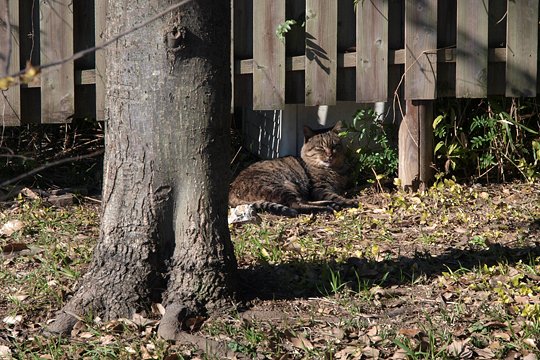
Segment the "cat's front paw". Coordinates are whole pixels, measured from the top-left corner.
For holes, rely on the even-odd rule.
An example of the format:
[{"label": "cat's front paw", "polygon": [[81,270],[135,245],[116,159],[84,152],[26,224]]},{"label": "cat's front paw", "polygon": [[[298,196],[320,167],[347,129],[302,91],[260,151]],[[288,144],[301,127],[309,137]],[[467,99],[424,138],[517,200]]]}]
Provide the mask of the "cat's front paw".
[{"label": "cat's front paw", "polygon": [[347,207],[351,207],[358,208],[359,206],[359,201],[355,199],[350,199],[347,204],[349,206]]},{"label": "cat's front paw", "polygon": [[332,203],[328,205],[330,206],[329,207],[333,209],[335,211],[341,211],[343,208],[340,204],[336,203]]}]

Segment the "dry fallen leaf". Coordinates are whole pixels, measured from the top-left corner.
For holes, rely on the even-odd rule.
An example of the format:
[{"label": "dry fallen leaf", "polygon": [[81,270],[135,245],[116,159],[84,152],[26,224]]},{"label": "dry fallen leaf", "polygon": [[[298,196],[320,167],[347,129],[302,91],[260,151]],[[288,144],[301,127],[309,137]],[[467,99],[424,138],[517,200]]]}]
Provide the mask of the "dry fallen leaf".
[{"label": "dry fallen leaf", "polygon": [[201,316],[193,316],[195,317],[191,317],[184,320],[184,324],[188,329],[192,333],[197,331],[199,330],[206,319],[205,317]]},{"label": "dry fallen leaf", "polygon": [[78,335],[78,336],[83,339],[88,339],[93,337],[95,335],[89,332],[83,332]]},{"label": "dry fallen leaf", "polygon": [[380,354],[380,350],[368,346],[362,349],[363,358],[370,359],[379,359]]},{"label": "dry fallen leaf", "polygon": [[412,328],[410,329],[400,329],[398,333],[405,336],[409,338],[413,338],[418,336],[418,335],[422,333],[422,330],[416,328]]},{"label": "dry fallen leaf", "polygon": [[136,325],[142,327],[143,327],[156,324],[158,321],[156,320],[148,319],[141,315],[142,314],[134,313],[132,317],[132,322]]},{"label": "dry fallen leaf", "polygon": [[527,338],[523,340],[523,344],[524,343],[529,346],[535,349],[537,349],[537,347],[536,340],[532,338]]},{"label": "dry fallen leaf", "polygon": [[368,330],[366,334],[370,337],[372,337],[379,334],[380,333],[380,329],[378,326],[374,326]]},{"label": "dry fallen leaf", "polygon": [[450,344],[446,347],[447,352],[454,357],[465,358],[470,358],[474,355],[473,354],[471,350],[467,345],[471,340],[472,339],[468,338],[464,340],[455,340]]},{"label": "dry fallen leaf", "polygon": [[163,305],[159,303],[153,303],[152,306],[152,311],[154,314],[163,316],[165,313],[165,309]]},{"label": "dry fallen leaf", "polygon": [[168,354],[170,355],[166,355],[163,359],[164,360],[179,360],[180,358],[178,354]]},{"label": "dry fallen leaf", "polygon": [[19,301],[23,301],[29,297],[29,295],[23,294],[19,294],[17,295],[13,295],[13,298]]},{"label": "dry fallen leaf", "polygon": [[292,336],[288,337],[289,341],[291,342],[293,346],[297,348],[302,349],[312,350],[314,347],[312,343],[301,334],[297,336]]},{"label": "dry fallen leaf", "polygon": [[475,349],[475,352],[478,357],[478,359],[491,359],[495,358],[495,354],[492,350],[488,348],[483,348],[485,349]]},{"label": "dry fallen leaf", "polygon": [[140,358],[143,360],[145,360],[157,358],[152,355],[145,346],[141,344],[140,347]]},{"label": "dry fallen leaf", "polygon": [[8,360],[12,359],[12,355],[11,351],[9,347],[4,345],[0,345],[0,359],[3,360]]},{"label": "dry fallen leaf", "polygon": [[102,345],[108,345],[114,343],[115,339],[114,336],[109,334],[110,335],[105,335],[101,337],[100,338],[99,340]]},{"label": "dry fallen leaf", "polygon": [[510,350],[507,354],[505,358],[507,360],[519,359],[521,358],[521,354],[518,352],[514,350]]},{"label": "dry fallen leaf", "polygon": [[19,323],[22,321],[22,317],[21,315],[18,315],[14,316],[6,316],[3,320],[4,323],[10,325],[14,325]]},{"label": "dry fallen leaf", "polygon": [[37,193],[32,190],[28,188],[23,188],[20,192],[23,196],[27,197],[27,198],[35,200],[40,199],[40,197]]},{"label": "dry fallen leaf", "polygon": [[499,332],[497,331],[492,333],[493,337],[496,338],[502,339],[506,341],[510,341],[511,337],[510,334],[509,334],[505,332]]},{"label": "dry fallen leaf", "polygon": [[333,357],[337,360],[347,360],[350,358],[354,358],[354,359],[358,358],[361,353],[360,349],[359,349],[355,346],[346,346],[345,348],[337,352]]},{"label": "dry fallen leaf", "polygon": [[29,249],[27,245],[23,243],[12,243],[2,246],[2,252],[5,254],[11,254],[15,252],[18,252]]},{"label": "dry fallen leaf", "polygon": [[395,352],[392,357],[392,359],[400,360],[407,359],[408,359],[407,351],[401,348]]},{"label": "dry fallen leaf", "polygon": [[7,222],[0,229],[0,235],[3,235],[10,236],[14,233],[20,230],[24,227],[24,223],[22,221],[18,220],[11,220]]}]

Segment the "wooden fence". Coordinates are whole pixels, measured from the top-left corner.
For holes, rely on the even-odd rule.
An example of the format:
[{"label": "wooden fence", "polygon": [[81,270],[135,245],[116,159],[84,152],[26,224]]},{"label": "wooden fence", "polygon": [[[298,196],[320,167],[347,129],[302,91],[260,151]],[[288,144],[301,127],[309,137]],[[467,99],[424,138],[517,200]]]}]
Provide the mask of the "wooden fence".
[{"label": "wooden fence", "polygon": [[[105,12],[105,0],[85,1],[60,0],[50,1],[24,0],[0,0],[0,9],[7,7],[9,19],[2,19],[4,11],[0,15],[0,75],[16,73],[25,68],[27,60],[34,65],[45,64],[72,56],[75,52],[92,47],[101,39],[104,26]],[[30,83],[15,86],[1,93],[0,102],[0,126],[15,126],[27,123],[69,123],[73,117],[87,117],[103,119],[104,97],[103,75],[104,71],[104,54],[99,52],[45,71]]]},{"label": "wooden fence", "polygon": [[[433,102],[437,97],[482,98],[492,95],[504,95],[508,97],[536,97],[539,83],[537,75],[538,57],[539,2],[534,0],[251,0],[234,0],[235,104],[262,110],[282,109],[285,103],[304,103],[308,106],[333,105],[340,99],[359,103],[384,102],[402,99],[404,116],[399,129],[399,176],[405,186],[420,187],[430,180],[433,151]],[[297,22],[285,36],[285,42],[279,39],[275,30],[288,19]]]},{"label": "wooden fence", "polygon": [[[496,94],[511,96],[537,96],[538,0],[357,0],[356,10],[353,0],[234,0],[234,37],[235,103],[259,109],[282,109],[285,103],[304,103],[308,106],[335,104],[336,100],[353,100],[359,103],[390,100],[400,84],[405,98],[412,100],[431,100],[438,96],[467,97],[483,97]],[[37,65],[69,56],[74,52],[92,46],[101,38],[105,15],[105,0],[83,1],[60,0],[52,2],[0,0],[1,4],[9,7],[11,41],[6,35],[7,27],[0,27],[0,49],[11,48],[9,61],[0,57],[0,70],[9,62],[9,73],[20,71],[28,60]],[[50,71],[30,84],[11,88],[0,100],[4,124],[12,125],[39,120],[44,123],[64,122],[77,113],[97,113],[102,119],[103,103],[103,52],[98,52]],[[298,22],[286,35],[286,41],[279,40],[275,29],[288,18]]]},{"label": "wooden fence", "polygon": [[[534,0],[358,0],[355,9],[354,0],[235,0],[234,17],[235,73],[239,84],[235,98],[238,104],[252,104],[254,109],[281,109],[285,103],[304,103],[309,106],[335,104],[337,100],[355,100],[358,104],[390,100],[400,84],[406,100],[432,100],[438,97],[481,98],[491,95],[505,95],[509,97],[535,97],[537,93],[538,12],[539,4]],[[276,35],[276,28],[288,19],[297,20],[283,42]],[[246,98],[246,88],[252,95],[251,99]],[[399,82],[406,68],[404,82]],[[305,20],[305,27],[298,25]]]},{"label": "wooden fence", "polygon": [[[400,126],[400,176],[408,184],[429,179],[432,153],[432,101],[438,97],[479,98],[493,95],[536,97],[537,89],[539,4],[536,0],[232,0],[233,27],[234,105],[261,109],[282,109],[286,103],[303,103],[308,106],[334,105],[339,99],[367,103],[393,100],[398,93],[405,101],[404,110],[406,115]],[[15,73],[25,66],[27,60],[36,65],[68,57],[74,53],[100,42],[104,26],[106,0],[57,0],[53,1],[21,0],[0,0],[0,5],[9,9],[9,19],[2,19],[0,26],[0,49],[10,49],[8,57],[0,57],[0,73]],[[68,123],[72,117],[93,117],[103,120],[104,98],[103,78],[105,63],[102,51],[45,72],[32,83],[13,87],[0,94],[0,120],[3,126],[33,123]],[[297,22],[281,41],[276,34],[277,26],[292,18]]]}]

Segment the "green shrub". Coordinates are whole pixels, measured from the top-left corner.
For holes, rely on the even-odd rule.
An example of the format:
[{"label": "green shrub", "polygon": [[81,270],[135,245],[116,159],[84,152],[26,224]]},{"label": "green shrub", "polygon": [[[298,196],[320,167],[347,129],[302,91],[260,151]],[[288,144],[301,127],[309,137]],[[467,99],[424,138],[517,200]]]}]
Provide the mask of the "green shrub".
[{"label": "green shrub", "polygon": [[536,102],[532,100],[496,98],[476,101],[466,100],[444,100],[440,103],[441,107],[440,115],[435,118],[433,125],[435,140],[435,165],[439,172],[438,177],[451,175],[473,181],[506,181],[516,178],[521,178],[528,181],[533,181],[539,177],[538,159],[540,158],[540,146],[539,135],[540,123]]},{"label": "green shrub", "polygon": [[346,129],[341,135],[351,139],[358,147],[353,158],[353,166],[355,175],[355,179],[367,179],[371,182],[379,181],[383,179],[393,178],[397,174],[398,162],[398,155],[396,147],[392,145],[386,129],[389,125],[384,124],[382,115],[375,113],[372,109],[366,110],[362,109],[357,111],[351,123],[346,125]]}]

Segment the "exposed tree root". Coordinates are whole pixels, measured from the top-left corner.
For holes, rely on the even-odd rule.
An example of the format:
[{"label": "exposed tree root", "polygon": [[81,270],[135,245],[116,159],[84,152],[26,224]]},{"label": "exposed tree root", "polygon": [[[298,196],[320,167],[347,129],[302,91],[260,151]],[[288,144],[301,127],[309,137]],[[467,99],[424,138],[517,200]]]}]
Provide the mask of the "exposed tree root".
[{"label": "exposed tree root", "polygon": [[231,350],[226,342],[217,341],[200,336],[193,335],[185,332],[177,333],[175,340],[180,343],[193,345],[203,352],[211,357],[222,359],[240,359],[247,358],[242,354]]},{"label": "exposed tree root", "polygon": [[238,358],[239,354],[229,349],[226,343],[213,340],[191,334],[185,331],[185,321],[189,317],[194,315],[191,309],[180,303],[172,303],[167,307],[164,315],[160,322],[158,329],[158,335],[164,339],[171,341],[175,341],[180,343],[193,345],[206,354],[212,356],[219,358]]},{"label": "exposed tree root", "polygon": [[118,301],[113,300],[119,298],[113,293],[102,291],[85,291],[83,286],[79,292],[75,294],[61,310],[57,312],[55,319],[45,328],[44,334],[52,336],[56,335],[65,336],[69,336],[73,328],[78,321],[83,321],[88,318],[88,315],[99,316],[105,319],[113,319],[123,317],[130,318],[136,312],[140,302],[135,301],[128,303],[122,300]]},{"label": "exposed tree root", "polygon": [[192,312],[189,308],[182,304],[178,303],[173,303],[166,307],[165,313],[162,318],[159,325],[158,330],[158,335],[166,340],[175,340],[178,335],[184,331],[182,327],[186,319]]}]

